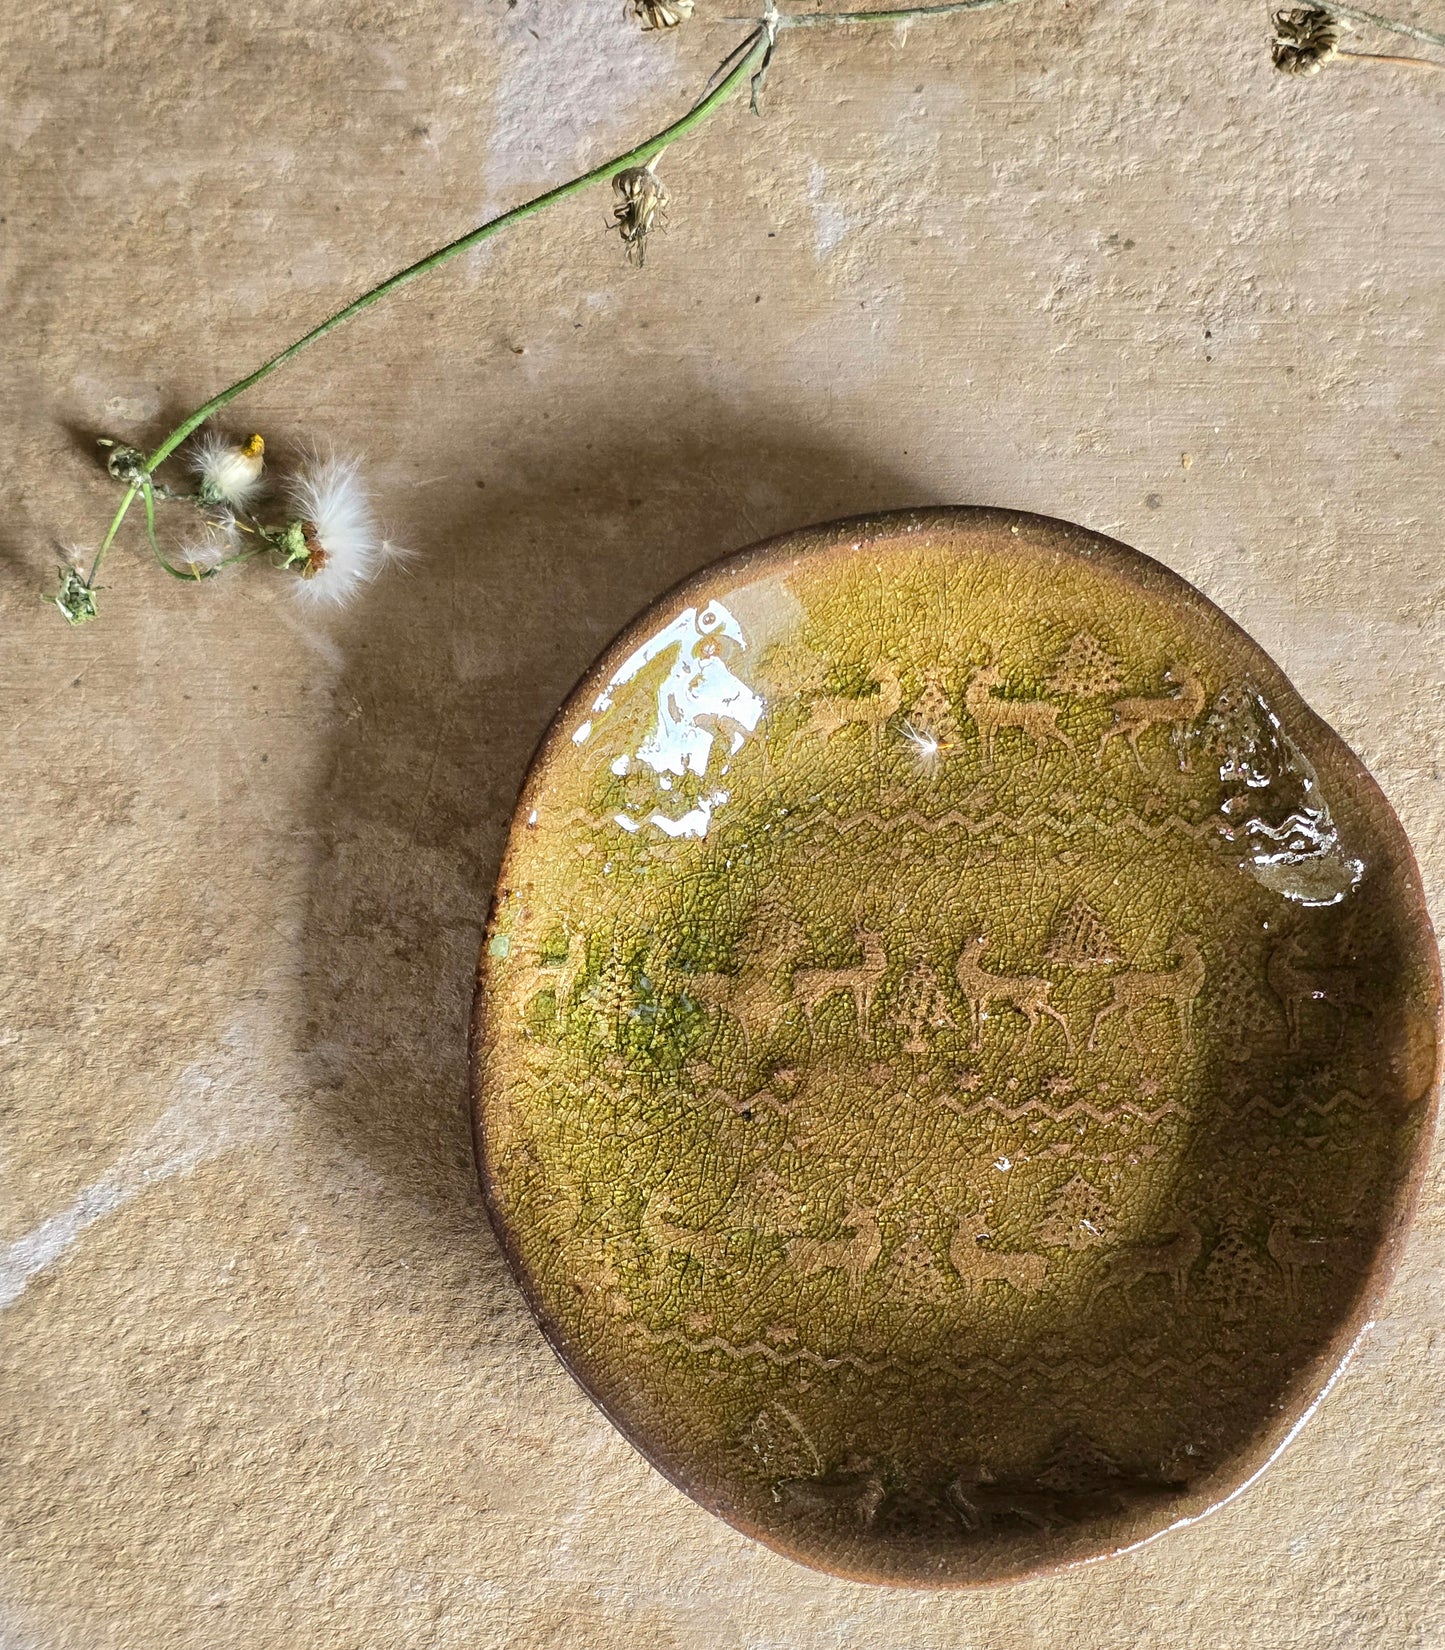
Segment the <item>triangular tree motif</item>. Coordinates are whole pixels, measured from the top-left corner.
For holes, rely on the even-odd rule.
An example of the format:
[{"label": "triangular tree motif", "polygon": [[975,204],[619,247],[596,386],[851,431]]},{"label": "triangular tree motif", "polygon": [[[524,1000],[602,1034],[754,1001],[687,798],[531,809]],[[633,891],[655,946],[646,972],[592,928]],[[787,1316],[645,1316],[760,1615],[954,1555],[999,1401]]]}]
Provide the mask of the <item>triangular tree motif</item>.
[{"label": "triangular tree motif", "polygon": [[1071,639],[1046,683],[1055,693],[1081,698],[1104,697],[1117,692],[1123,685],[1119,661],[1112,656],[1094,636],[1086,632],[1079,632]]},{"label": "triangular tree motif", "polygon": [[1117,1462],[1084,1435],[1075,1433],[1066,1437],[1058,1444],[1038,1475],[1037,1481],[1044,1488],[1063,1495],[1078,1495],[1097,1490],[1109,1480],[1118,1476],[1120,1470]]},{"label": "triangular tree motif", "polygon": [[604,1039],[614,1047],[620,1047],[628,1024],[638,1005],[638,992],[632,969],[615,949],[610,955],[587,993],[587,998]]},{"label": "triangular tree motif", "polygon": [[1124,960],[1101,917],[1079,894],[1056,916],[1044,954],[1046,961],[1075,968],[1087,968],[1114,965]]},{"label": "triangular tree motif", "polygon": [[1112,1240],[1113,1213],[1101,1194],[1078,1174],[1065,1183],[1044,1208],[1044,1218],[1036,1232],[1036,1240],[1045,1246],[1064,1247],[1074,1250],[1083,1250]]},{"label": "triangular tree motif", "polygon": [[1226,1223],[1207,1261],[1202,1280],[1205,1298],[1220,1309],[1222,1321],[1230,1324],[1244,1321],[1269,1290],[1270,1277],[1239,1222],[1232,1220]]},{"label": "triangular tree motif", "polygon": [[1213,1017],[1224,1033],[1218,1044],[1226,1058],[1239,1065],[1251,1059],[1261,1049],[1282,1044],[1285,1033],[1281,1011],[1266,984],[1266,961],[1261,946],[1240,943],[1221,954],[1209,984]]},{"label": "triangular tree motif", "polygon": [[940,750],[947,751],[957,745],[960,731],[957,715],[939,673],[932,670],[925,675],[923,689],[909,712],[909,725],[922,738],[933,742]]},{"label": "triangular tree motif", "polygon": [[940,1299],[947,1291],[947,1283],[933,1252],[915,1227],[910,1227],[908,1234],[887,1263],[887,1294],[919,1299]]},{"label": "triangular tree motif", "polygon": [[776,884],[769,884],[760,894],[743,928],[742,943],[747,952],[757,959],[759,966],[770,967],[780,964],[803,947],[807,939],[806,930],[793,912],[786,891]]},{"label": "triangular tree motif", "polygon": [[755,1455],[766,1476],[772,1479],[822,1473],[822,1462],[801,1424],[780,1401],[760,1411],[738,1437],[740,1446]]},{"label": "triangular tree motif", "polygon": [[907,1034],[903,1047],[906,1053],[923,1054],[929,1051],[928,1033],[959,1029],[933,967],[925,962],[918,962],[901,982],[894,1018]]},{"label": "triangular tree motif", "polygon": [[754,1175],[751,1182],[751,1202],[754,1210],[753,1223],[756,1231],[769,1235],[796,1232],[807,1217],[807,1198],[793,1189],[774,1167],[767,1166]]}]

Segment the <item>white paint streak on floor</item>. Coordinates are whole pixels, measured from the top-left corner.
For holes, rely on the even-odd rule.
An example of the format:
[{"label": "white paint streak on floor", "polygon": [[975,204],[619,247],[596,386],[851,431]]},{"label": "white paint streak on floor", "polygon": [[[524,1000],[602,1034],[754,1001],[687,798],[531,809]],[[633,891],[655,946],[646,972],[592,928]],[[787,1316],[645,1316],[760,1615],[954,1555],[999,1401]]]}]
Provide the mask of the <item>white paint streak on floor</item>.
[{"label": "white paint streak on floor", "polygon": [[646,94],[672,80],[676,68],[674,44],[643,32],[636,20],[626,17],[618,0],[573,0],[561,7],[552,0],[521,0],[500,26],[505,66],[494,102],[494,124],[486,153],[486,187],[496,195],[538,181],[556,181],[604,158],[604,152],[650,134],[644,129],[632,130],[630,116]]},{"label": "white paint streak on floor", "polygon": [[215,1057],[186,1068],[178,1078],[174,1100],[136,1142],[100,1178],[82,1190],[69,1206],[50,1216],[0,1250],[0,1310],[14,1304],[35,1277],[62,1259],[87,1229],[159,1183],[184,1173],[235,1145],[251,1142],[276,1130],[287,1118],[283,1101],[255,1087],[260,1067],[253,1028],[239,1023],[228,1030]]},{"label": "white paint streak on floor", "polygon": [[827,197],[827,173],[821,162],[815,160],[810,166],[808,194],[815,224],[815,252],[820,261],[828,257],[841,240],[854,228],[855,224],[839,203]]}]

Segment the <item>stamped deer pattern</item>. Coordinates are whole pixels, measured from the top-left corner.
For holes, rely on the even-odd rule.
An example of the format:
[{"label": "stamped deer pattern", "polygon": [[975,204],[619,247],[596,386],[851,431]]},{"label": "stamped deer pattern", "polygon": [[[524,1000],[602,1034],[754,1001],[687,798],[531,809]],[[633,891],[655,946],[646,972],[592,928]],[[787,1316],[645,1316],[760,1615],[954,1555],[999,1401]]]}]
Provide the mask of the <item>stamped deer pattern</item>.
[{"label": "stamped deer pattern", "polygon": [[1164,671],[1164,680],[1167,686],[1177,687],[1177,691],[1154,697],[1141,696],[1119,699],[1112,704],[1113,720],[1101,736],[1099,750],[1101,759],[1113,739],[1123,739],[1142,772],[1144,765],[1138,742],[1142,735],[1155,728],[1176,732],[1187,728],[1198,718],[1206,703],[1206,692],[1199,677],[1183,666],[1173,665]]},{"label": "stamped deer pattern", "polygon": [[[1239,1326],[1321,1296],[1364,1252],[1336,1211],[1288,1201],[1306,1153],[1325,1163],[1342,1128],[1368,1114],[1369,1075],[1348,1064],[1372,991],[1329,915],[1268,910],[1234,956],[1222,944],[1214,906],[1250,894],[1219,848],[1221,790],[1204,760],[1210,687],[1187,642],[1132,662],[1102,619],[1093,642],[1066,616],[1067,669],[974,635],[952,656],[913,662],[891,644],[868,664],[818,651],[806,674],[781,661],[790,696],[749,729],[708,724],[735,767],[709,794],[718,821],[748,782],[767,791],[755,831],[664,842],[621,837],[605,806],[589,796],[568,849],[591,872],[669,878],[675,905],[635,923],[620,894],[591,931],[532,912],[507,965],[505,1034],[525,1044],[532,1115],[638,1179],[598,1174],[552,1208],[558,1250],[591,1254],[599,1337],[663,1348],[718,1383],[755,1378],[793,1405],[807,1452],[768,1467],[768,1492],[780,1518],[863,1536],[902,1516],[896,1473],[878,1456],[812,1440],[812,1394],[846,1378],[884,1411],[879,1392],[920,1368],[961,1381],[998,1424],[1018,1383],[1088,1406],[1092,1380],[1148,1395],[1153,1372],[1186,1362],[1167,1337],[1218,1300],[1224,1360]],[[1060,1527],[1126,1482],[1124,1471],[1102,1466],[1084,1491],[977,1460],[961,1449],[924,1499],[957,1540]],[[1216,1031],[1237,1024],[1242,1058],[1220,1076],[1220,1105],[1260,1167],[1234,1209],[1212,1207],[1206,1191],[1154,1197],[1148,1165],[1175,1163],[1182,1187]],[[1062,1352],[1044,1334],[1063,1305],[1087,1330]],[[541,1180],[518,1129],[516,1183]],[[595,999],[628,1005],[611,1018],[581,1010]],[[839,887],[834,867],[852,855],[854,882]],[[702,1186],[673,1169],[672,1141]],[[858,696],[823,689],[852,679]]]},{"label": "stamped deer pattern", "polygon": [[1006,975],[985,970],[979,961],[988,944],[987,937],[980,936],[969,939],[955,961],[954,971],[960,989],[969,1004],[973,1037],[972,1047],[977,1050],[981,1044],[983,1022],[993,1007],[1012,1009],[1025,1018],[1028,1037],[1030,1041],[1042,1015],[1060,1026],[1069,1052],[1073,1051],[1073,1038],[1067,1019],[1051,1002],[1052,984],[1048,979],[1027,975]]},{"label": "stamped deer pattern", "polygon": [[903,685],[897,667],[885,660],[878,668],[879,685],[876,692],[859,696],[825,695],[810,702],[805,732],[828,739],[845,727],[862,726],[868,730],[873,748],[877,749],[884,728],[903,703]]},{"label": "stamped deer pattern", "polygon": [[1291,932],[1281,937],[1271,949],[1266,964],[1266,979],[1283,1012],[1290,1048],[1299,1048],[1308,1029],[1317,1029],[1303,1011],[1308,1005],[1317,1004],[1332,1011],[1337,1018],[1336,1035],[1340,1033],[1344,1016],[1353,1011],[1369,1012],[1359,968],[1317,963],[1309,960],[1299,936]]},{"label": "stamped deer pattern", "polygon": [[1204,1237],[1192,1218],[1181,1214],[1175,1218],[1164,1241],[1129,1245],[1107,1255],[1103,1273],[1095,1284],[1090,1298],[1091,1304],[1108,1290],[1126,1291],[1143,1278],[1158,1275],[1167,1280],[1177,1301],[1183,1300],[1192,1270],[1202,1254]]},{"label": "stamped deer pattern", "polygon": [[1173,942],[1176,965],[1173,969],[1155,970],[1129,969],[1114,975],[1111,981],[1112,994],[1109,1001],[1096,1012],[1087,1044],[1092,1051],[1097,1045],[1101,1025],[1117,1014],[1130,1036],[1139,1036],[1141,1016],[1154,1005],[1164,1005],[1176,1015],[1180,1039],[1187,1042],[1191,1034],[1193,1007],[1203,988],[1206,970],[1202,952],[1197,940],[1189,934],[1177,934]]},{"label": "stamped deer pattern", "polygon": [[984,665],[974,669],[964,687],[964,706],[979,730],[985,768],[993,766],[995,741],[998,732],[1016,728],[1029,738],[1036,749],[1041,750],[1051,743],[1060,745],[1072,755],[1077,755],[1074,740],[1058,726],[1064,706],[1044,699],[1005,698],[996,691],[1004,682],[1003,669],[997,665]]},{"label": "stamped deer pattern", "polygon": [[961,1280],[970,1287],[991,1281],[999,1281],[1027,1295],[1036,1294],[1043,1286],[1047,1271],[1047,1262],[1044,1256],[1034,1253],[1010,1253],[997,1251],[984,1246],[993,1237],[988,1224],[977,1215],[966,1212],[959,1215],[949,1250],[950,1262]]},{"label": "stamped deer pattern", "polygon": [[862,952],[862,962],[835,968],[805,967],[794,968],[791,978],[791,994],[810,1026],[824,1002],[837,993],[847,993],[853,1001],[859,1034],[867,1032],[874,997],[888,969],[888,959],[881,934],[861,925],[854,930],[854,937]]},{"label": "stamped deer pattern", "polygon": [[787,1268],[798,1278],[809,1278],[833,1271],[841,1274],[850,1290],[856,1293],[879,1258],[883,1245],[878,1209],[869,1207],[855,1197],[850,1200],[844,1214],[842,1234],[831,1238],[797,1236],[787,1243],[785,1254]]}]

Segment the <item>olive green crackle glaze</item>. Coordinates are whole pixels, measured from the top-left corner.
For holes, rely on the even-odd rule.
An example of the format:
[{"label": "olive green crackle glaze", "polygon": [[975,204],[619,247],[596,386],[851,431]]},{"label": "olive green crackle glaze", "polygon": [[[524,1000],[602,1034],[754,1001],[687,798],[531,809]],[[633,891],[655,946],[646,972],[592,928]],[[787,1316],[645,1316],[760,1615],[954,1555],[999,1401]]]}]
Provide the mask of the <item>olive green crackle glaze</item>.
[{"label": "olive green crackle glaze", "polygon": [[1430,1125],[1439,1015],[1438,965],[1412,857],[1392,813],[1357,761],[1243,633],[1181,580],[1125,548],[1054,521],[989,511],[938,511],[843,524],[784,540],[711,569],[654,607],[602,660],[562,713],[534,767],[513,828],[483,962],[476,1047],[479,1158],[493,1219],[539,1320],[581,1383],[664,1473],[738,1527],[815,1566],[854,1576],[917,1583],[984,1582],[1117,1549],[1217,1503],[1269,1457],[1344,1354],[1393,1263]]}]

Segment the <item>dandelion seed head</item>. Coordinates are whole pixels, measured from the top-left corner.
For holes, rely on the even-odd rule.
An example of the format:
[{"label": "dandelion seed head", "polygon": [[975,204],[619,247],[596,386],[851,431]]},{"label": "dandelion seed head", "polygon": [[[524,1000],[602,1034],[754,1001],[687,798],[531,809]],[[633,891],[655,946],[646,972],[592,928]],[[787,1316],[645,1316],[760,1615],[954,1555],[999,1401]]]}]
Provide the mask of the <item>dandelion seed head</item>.
[{"label": "dandelion seed head", "polygon": [[377,523],[356,460],[333,457],[314,457],[291,482],[287,492],[295,518],[287,529],[284,552],[286,564],[298,572],[297,597],[311,605],[345,605],[388,564],[407,559],[408,553],[385,539]]},{"label": "dandelion seed head", "polygon": [[197,536],[184,542],[176,553],[180,569],[198,579],[212,575],[230,557],[235,554],[239,535],[234,516],[227,512],[205,519]]},{"label": "dandelion seed head", "polygon": [[197,440],[190,455],[190,465],[200,479],[199,491],[202,501],[209,504],[224,504],[236,510],[244,510],[256,499],[263,487],[264,439],[255,433],[239,444],[215,431],[205,431]]}]

